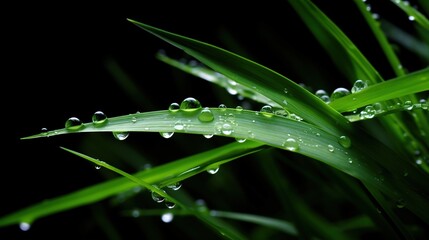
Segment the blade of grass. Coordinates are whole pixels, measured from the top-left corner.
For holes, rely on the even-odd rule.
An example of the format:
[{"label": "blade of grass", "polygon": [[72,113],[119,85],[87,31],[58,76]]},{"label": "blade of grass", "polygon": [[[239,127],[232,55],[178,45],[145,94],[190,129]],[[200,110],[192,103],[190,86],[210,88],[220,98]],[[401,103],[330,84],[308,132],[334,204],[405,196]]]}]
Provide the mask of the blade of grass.
[{"label": "blade of grass", "polygon": [[286,109],[300,116],[305,120],[314,124],[333,134],[339,134],[349,128],[347,120],[340,114],[328,106],[321,100],[296,83],[277,73],[261,65],[230,52],[212,45],[160,29],[129,19],[132,23],[154,35],[183,50],[214,70],[219,72],[238,83],[249,88],[270,99]]}]

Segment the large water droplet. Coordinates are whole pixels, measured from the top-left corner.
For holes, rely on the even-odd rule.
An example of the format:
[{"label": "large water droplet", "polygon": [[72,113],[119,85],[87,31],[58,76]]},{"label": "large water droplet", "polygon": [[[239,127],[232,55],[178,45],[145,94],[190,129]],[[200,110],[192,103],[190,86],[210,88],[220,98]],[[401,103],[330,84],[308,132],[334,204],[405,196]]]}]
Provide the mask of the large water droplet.
[{"label": "large water droplet", "polygon": [[31,224],[27,222],[21,222],[19,225],[20,230],[25,231],[26,231],[30,230],[31,226]]},{"label": "large water droplet", "polygon": [[355,93],[360,91],[368,87],[368,85],[366,81],[360,80],[356,80],[351,90],[352,93]]},{"label": "large water droplet", "polygon": [[177,103],[171,103],[168,109],[169,109],[170,112],[175,112],[179,111],[180,107],[181,106]]},{"label": "large water droplet", "polygon": [[96,126],[100,126],[106,123],[107,123],[107,116],[101,111],[97,111],[93,114],[92,119],[92,123]]},{"label": "large water droplet", "polygon": [[161,220],[165,223],[169,223],[173,221],[174,217],[173,213],[169,212],[165,213],[161,215]]},{"label": "large water droplet", "polygon": [[167,185],[167,188],[171,189],[175,191],[180,189],[182,185],[180,182],[175,182],[177,183],[174,183]]},{"label": "large water droplet", "polygon": [[161,195],[154,191],[152,191],[151,196],[154,201],[158,203],[160,203],[164,201],[165,199],[165,197],[161,196]]},{"label": "large water droplet", "polygon": [[204,108],[200,113],[198,117],[199,121],[204,122],[212,122],[214,120],[214,116],[212,112],[209,108]]},{"label": "large water droplet", "polygon": [[340,87],[341,88],[336,88],[331,95],[330,99],[332,100],[330,101],[333,101],[342,97],[346,96],[350,94],[350,91],[348,89]]},{"label": "large water droplet", "polygon": [[299,143],[293,138],[288,138],[287,140],[282,143],[282,147],[283,147],[288,150],[293,151],[297,151],[299,148]]},{"label": "large water droplet", "polygon": [[129,132],[112,132],[115,138],[119,140],[126,140],[124,139],[128,138],[129,134]]},{"label": "large water droplet", "polygon": [[66,121],[65,126],[65,128],[70,131],[76,131],[81,129],[82,127],[83,129],[83,124],[79,118],[75,117],[71,117]]},{"label": "large water droplet", "polygon": [[160,132],[160,134],[162,137],[167,139],[172,137],[174,134],[174,132]]},{"label": "large water droplet", "polygon": [[260,110],[260,111],[264,116],[268,117],[272,117],[273,115],[273,110],[272,106],[268,105],[263,106]]},{"label": "large water droplet", "polygon": [[202,107],[199,101],[194,98],[190,97],[188,97],[182,101],[180,105],[180,109],[187,112],[193,112],[197,110],[202,108]]},{"label": "large water droplet", "polygon": [[339,144],[345,148],[349,148],[351,145],[351,139],[349,137],[345,136],[340,136],[338,140]]}]

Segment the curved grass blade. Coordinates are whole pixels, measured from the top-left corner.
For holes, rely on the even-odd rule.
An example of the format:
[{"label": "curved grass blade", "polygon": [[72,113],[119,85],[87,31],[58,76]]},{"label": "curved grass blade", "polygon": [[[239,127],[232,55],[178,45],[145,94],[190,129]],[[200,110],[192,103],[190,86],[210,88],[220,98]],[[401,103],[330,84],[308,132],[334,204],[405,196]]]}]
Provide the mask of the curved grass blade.
[{"label": "curved grass blade", "polygon": [[408,20],[412,21],[416,21],[419,25],[423,27],[424,29],[429,30],[429,21],[422,13],[412,6],[410,5],[408,1],[396,0],[391,0],[391,2],[392,2],[401,9],[408,15]]},{"label": "curved grass blade", "polygon": [[219,221],[213,221],[213,219],[205,216],[201,216],[198,212],[194,211],[176,199],[169,195],[164,191],[157,186],[156,185],[152,185],[138,178],[104,162],[99,160],[75,151],[62,147],[62,149],[96,164],[96,165],[104,167],[119,174],[133,182],[151,191],[166,199],[163,201],[168,201],[191,213],[191,214],[200,219],[204,222],[208,224],[219,234],[229,239],[246,239],[234,229],[230,226],[224,223],[220,223]]},{"label": "curved grass blade", "polygon": [[[125,178],[118,178],[87,187],[82,189],[68,194],[44,201],[4,216],[0,217],[0,227],[23,222],[30,223],[40,218],[81,206],[94,203],[136,187],[137,185]],[[263,145],[258,143],[249,141],[242,143],[233,143],[204,152],[180,159],[166,164],[141,171],[132,175],[150,184],[159,184],[167,179],[171,179],[180,176],[184,177],[183,173],[187,173],[188,176],[194,175],[205,170],[205,167],[227,159],[232,160],[254,152],[263,149]]]},{"label": "curved grass blade", "polygon": [[352,111],[361,107],[379,102],[393,99],[420,92],[429,91],[429,68],[425,68],[425,69],[418,71],[396,78],[369,86],[361,91],[336,99],[329,104],[330,106],[340,112]]},{"label": "curved grass blade", "polygon": [[128,20],[137,26],[183,50],[214,70],[224,75],[238,83],[251,89],[270,99],[286,109],[300,116],[305,120],[318,126],[331,134],[340,134],[340,132],[349,129],[348,121],[340,114],[328,106],[320,99],[299,85],[283,76],[259,64],[227,51],[212,45],[160,29],[132,20]]}]

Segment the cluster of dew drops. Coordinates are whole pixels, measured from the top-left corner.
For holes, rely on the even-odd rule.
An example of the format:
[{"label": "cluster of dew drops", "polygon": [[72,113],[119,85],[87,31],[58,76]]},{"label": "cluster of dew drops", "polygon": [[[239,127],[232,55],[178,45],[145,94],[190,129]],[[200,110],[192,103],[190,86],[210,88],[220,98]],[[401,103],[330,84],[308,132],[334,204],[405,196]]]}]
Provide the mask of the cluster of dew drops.
[{"label": "cluster of dew drops", "polygon": [[[396,105],[392,105],[386,106],[381,103],[376,103],[366,106],[358,112],[357,110],[353,111],[353,114],[358,114],[360,119],[369,119],[373,118],[377,115],[385,112],[400,109],[411,111],[409,110],[417,109],[428,110],[428,100],[421,98],[418,103],[414,103],[408,100],[402,103],[398,102]],[[351,89],[351,90],[341,87],[337,88],[329,95],[324,89],[320,89],[315,92],[316,96],[326,103],[330,103],[330,102],[345,96],[362,91],[363,90],[368,87],[368,81],[360,80],[360,79],[355,81]],[[356,100],[354,97],[352,100]]]}]

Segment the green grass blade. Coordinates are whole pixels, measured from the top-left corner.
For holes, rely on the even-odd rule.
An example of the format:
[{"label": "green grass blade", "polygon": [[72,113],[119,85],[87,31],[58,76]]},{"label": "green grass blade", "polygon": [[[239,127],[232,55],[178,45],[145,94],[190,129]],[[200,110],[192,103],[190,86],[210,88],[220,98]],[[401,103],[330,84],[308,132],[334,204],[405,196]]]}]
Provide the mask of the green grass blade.
[{"label": "green grass blade", "polygon": [[416,93],[427,91],[429,90],[429,68],[425,68],[425,69],[414,72],[410,74],[369,86],[361,91],[354,93],[332,101],[329,105],[333,108],[340,112],[352,111],[358,108],[368,105],[397,98]]},{"label": "green grass blade", "polygon": [[262,95],[270,99],[286,109],[300,116],[305,120],[314,124],[333,134],[339,134],[339,131],[344,130],[348,128],[348,122],[343,116],[328,106],[321,100],[296,83],[277,73],[261,65],[230,52],[212,45],[147,25],[133,20],[128,20],[136,25],[186,52],[214,70],[224,75],[242,85],[252,89]]},{"label": "green grass blade", "polygon": [[422,13],[412,6],[410,5],[408,1],[396,0],[391,0],[391,2],[392,2],[401,9],[408,15],[408,19],[411,21],[416,21],[419,25],[423,27],[424,29],[429,30],[429,21]]},{"label": "green grass blade", "polygon": [[[4,216],[0,217],[0,227],[22,222],[26,222],[30,223],[40,218],[81,206],[94,203],[128,190],[138,185],[125,178],[118,178],[84,188],[80,190],[35,204]],[[251,141],[242,143],[233,143],[204,152],[187,157],[156,167],[138,172],[134,176],[150,184],[158,184],[167,179],[171,179],[181,175],[182,177],[185,172],[189,175],[198,173],[205,170],[204,166],[209,166],[212,164],[228,159],[232,160],[254,152],[260,150],[262,145]]]},{"label": "green grass blade", "polygon": [[301,1],[288,1],[296,11],[322,45],[331,56],[337,65],[339,69],[343,71],[351,83],[352,83],[358,79],[368,80],[372,84],[379,82],[383,80],[378,72],[359,50],[353,42],[342,32],[340,28],[327,17],[318,7],[308,0],[303,0]]}]

